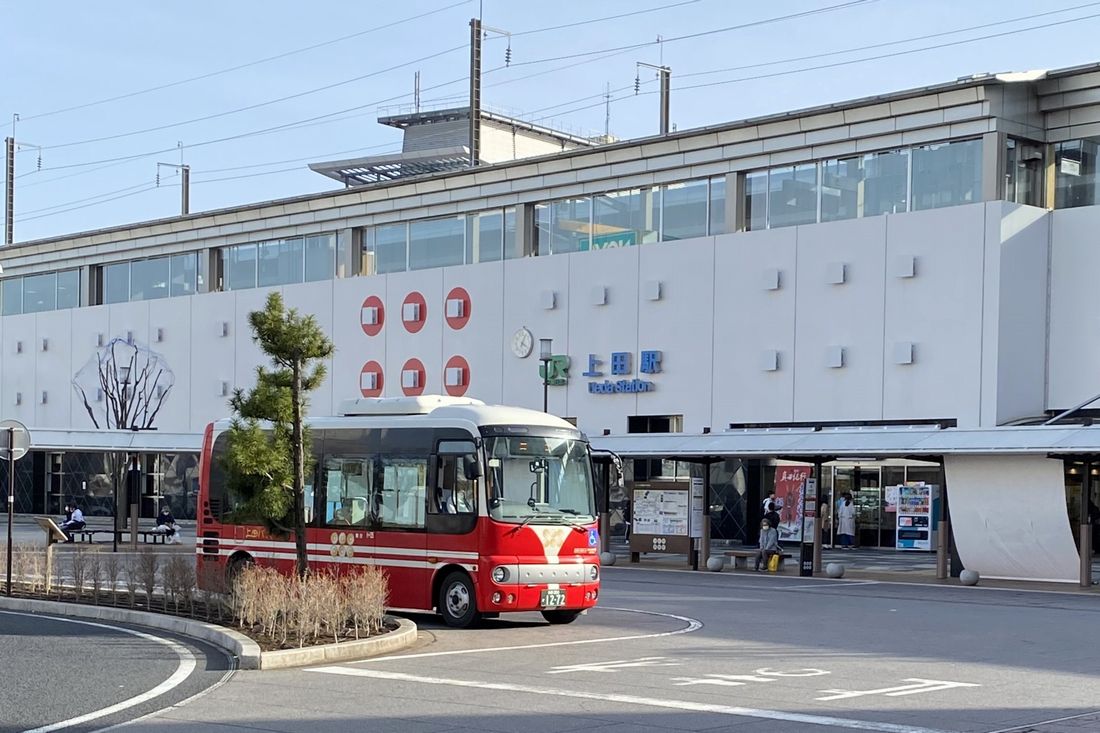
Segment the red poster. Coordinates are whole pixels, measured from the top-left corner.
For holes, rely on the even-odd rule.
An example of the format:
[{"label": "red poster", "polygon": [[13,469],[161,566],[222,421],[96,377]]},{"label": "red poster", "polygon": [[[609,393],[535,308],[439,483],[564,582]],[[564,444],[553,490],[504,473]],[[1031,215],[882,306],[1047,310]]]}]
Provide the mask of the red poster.
[{"label": "red poster", "polygon": [[792,541],[801,541],[802,525],[802,493],[805,482],[812,472],[812,466],[780,465],[776,467],[775,488],[777,508],[780,515],[779,535],[781,540]]}]

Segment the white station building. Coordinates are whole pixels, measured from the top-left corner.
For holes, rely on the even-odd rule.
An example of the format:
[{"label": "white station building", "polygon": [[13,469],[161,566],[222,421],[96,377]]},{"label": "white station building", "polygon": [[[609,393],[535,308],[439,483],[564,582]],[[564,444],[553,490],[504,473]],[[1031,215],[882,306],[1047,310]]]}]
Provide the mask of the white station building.
[{"label": "white station building", "polygon": [[[918,481],[947,486],[955,538],[963,563],[997,576],[1076,581],[1092,454],[1100,454],[1100,432],[1087,405],[1050,428],[1032,427],[1100,393],[1100,300],[1094,293],[1100,262],[1100,70],[1100,64],[1048,72],[978,75],[931,87],[629,141],[590,139],[484,111],[480,166],[469,167],[469,109],[394,114],[381,121],[405,129],[406,147],[399,155],[313,164],[312,169],[345,183],[345,189],[23,243],[0,249],[0,415],[30,426],[36,451],[19,465],[19,511],[56,512],[66,497],[105,502],[101,450],[122,449],[144,453],[146,513],[166,501],[178,515],[194,516],[195,453],[205,424],[225,415],[233,388],[249,386],[261,358],[245,320],[277,288],[290,306],[314,315],[337,345],[326,384],[311,397],[313,414],[330,414],[347,397],[448,394],[540,409],[570,418],[598,445],[634,458],[627,488],[678,479],[688,465],[667,458],[710,457],[714,538],[750,541],[778,465],[825,460],[822,488],[833,498],[852,491],[859,509],[859,543],[890,547],[897,539],[886,488]],[[540,373],[540,339],[551,339],[546,388]]]}]

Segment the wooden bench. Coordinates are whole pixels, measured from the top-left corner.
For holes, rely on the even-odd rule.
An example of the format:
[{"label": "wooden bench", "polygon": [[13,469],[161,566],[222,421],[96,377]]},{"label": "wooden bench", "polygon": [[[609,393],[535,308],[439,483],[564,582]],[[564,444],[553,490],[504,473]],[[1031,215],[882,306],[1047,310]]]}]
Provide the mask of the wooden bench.
[{"label": "wooden bench", "polygon": [[[748,569],[749,560],[755,560],[759,550],[748,550],[732,550],[722,553],[726,556],[732,558],[733,567],[736,569]],[[784,561],[792,558],[793,554],[781,551],[779,554],[779,568],[782,569]]]}]

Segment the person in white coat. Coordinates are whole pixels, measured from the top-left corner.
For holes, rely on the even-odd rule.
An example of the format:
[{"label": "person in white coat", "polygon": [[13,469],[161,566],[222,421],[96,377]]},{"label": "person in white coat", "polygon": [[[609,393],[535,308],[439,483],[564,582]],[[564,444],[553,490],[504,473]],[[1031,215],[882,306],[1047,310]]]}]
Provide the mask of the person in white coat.
[{"label": "person in white coat", "polygon": [[837,528],[837,535],[839,543],[842,549],[851,549],[853,544],[856,531],[856,508],[853,503],[850,495],[845,495],[836,512]]}]

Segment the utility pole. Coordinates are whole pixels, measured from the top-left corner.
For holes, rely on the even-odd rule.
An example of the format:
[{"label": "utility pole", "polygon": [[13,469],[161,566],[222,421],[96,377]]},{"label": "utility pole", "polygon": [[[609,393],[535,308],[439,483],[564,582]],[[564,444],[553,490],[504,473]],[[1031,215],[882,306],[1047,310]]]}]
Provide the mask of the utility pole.
[{"label": "utility pole", "polygon": [[159,188],[160,182],[160,167],[164,166],[177,169],[181,175],[181,216],[189,215],[189,197],[190,169],[189,165],[182,164],[172,164],[157,162],[156,184]]},{"label": "utility pole", "polygon": [[503,30],[482,25],[481,17],[471,19],[470,64],[469,110],[470,114],[469,146],[470,150],[470,166],[475,167],[479,165],[481,141],[480,127],[482,103],[481,98],[481,69],[483,33],[491,32],[508,38],[509,42],[505,54],[505,66],[510,65],[511,53],[510,32]]},{"label": "utility pole", "polygon": [[[654,69],[658,72],[660,80],[660,135],[668,135],[670,127],[670,84],[671,68],[663,65],[655,65],[644,62],[636,62],[636,68],[644,67]],[[635,85],[635,94],[639,94],[640,86],[640,75],[636,74]]]},{"label": "utility pole", "polygon": [[420,110],[420,72],[419,70],[415,72],[414,79],[414,112],[419,114]]},{"label": "utility pole", "polygon": [[5,245],[13,245],[14,196],[14,175],[15,141],[14,137],[6,137],[5,142],[6,155],[5,178]]},{"label": "utility pole", "polygon": [[611,89],[610,82],[606,82],[605,101],[605,131],[604,142],[605,144],[610,142],[610,115]]}]

